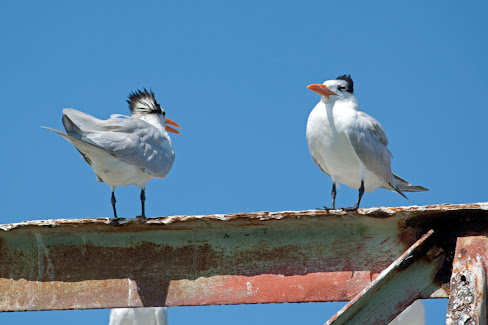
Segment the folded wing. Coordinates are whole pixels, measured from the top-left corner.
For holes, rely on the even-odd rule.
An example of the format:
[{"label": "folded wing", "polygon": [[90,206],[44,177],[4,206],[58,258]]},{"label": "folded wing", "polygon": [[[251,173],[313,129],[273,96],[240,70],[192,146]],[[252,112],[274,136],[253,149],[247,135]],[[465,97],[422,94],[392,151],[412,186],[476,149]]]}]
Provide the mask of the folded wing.
[{"label": "folded wing", "polygon": [[79,146],[88,147],[93,146],[97,148],[91,150],[102,150],[140,169],[145,173],[153,177],[164,178],[168,173],[172,166],[174,158],[174,152],[169,137],[151,124],[136,118],[120,116],[121,115],[113,116],[107,120],[100,120],[88,114],[72,109],[64,109],[63,122],[67,133],[57,130],[51,129],[64,137],[75,145],[86,159],[90,159],[89,155],[83,152]]},{"label": "folded wing", "polygon": [[352,128],[346,131],[348,139],[355,152],[368,171],[372,172],[379,178],[389,185],[391,189],[405,196],[394,180],[391,170],[390,160],[392,156],[390,152],[387,148],[388,142],[387,138],[379,122],[369,115],[361,111],[358,111],[358,117]]}]

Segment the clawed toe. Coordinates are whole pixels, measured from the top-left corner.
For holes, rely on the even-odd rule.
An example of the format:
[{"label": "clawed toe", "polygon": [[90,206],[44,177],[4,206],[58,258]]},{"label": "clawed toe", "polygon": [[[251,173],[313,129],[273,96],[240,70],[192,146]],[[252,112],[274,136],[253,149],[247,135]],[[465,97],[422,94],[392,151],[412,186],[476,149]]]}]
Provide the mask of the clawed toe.
[{"label": "clawed toe", "polygon": [[110,220],[111,224],[114,226],[119,226],[121,225],[120,221],[124,218],[114,218]]},{"label": "clawed toe", "polygon": [[336,210],[333,206],[333,208],[329,208],[325,206],[321,207],[323,208],[317,208],[317,210],[322,210],[327,212],[331,211]]},{"label": "clawed toe", "polygon": [[342,211],[351,212],[356,212],[358,211],[358,207],[354,206],[355,207],[351,207],[341,208]]}]

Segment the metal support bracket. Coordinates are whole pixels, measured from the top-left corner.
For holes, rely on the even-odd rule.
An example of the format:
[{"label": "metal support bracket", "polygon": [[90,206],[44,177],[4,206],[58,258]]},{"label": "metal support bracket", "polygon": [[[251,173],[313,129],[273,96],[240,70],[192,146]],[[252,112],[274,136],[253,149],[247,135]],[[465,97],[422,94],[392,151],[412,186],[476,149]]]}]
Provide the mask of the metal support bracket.
[{"label": "metal support bracket", "polygon": [[439,287],[435,283],[435,278],[445,258],[443,250],[435,246],[435,232],[431,229],[409,248],[374,280],[369,286],[364,289],[327,322],[326,325],[362,325],[387,324],[418,298],[432,293]]},{"label": "metal support bracket", "polygon": [[486,295],[486,270],[488,259],[488,239],[484,236],[474,236],[472,237],[459,237],[457,241],[450,286],[451,291],[449,299],[448,310],[446,317],[446,324],[450,325],[467,324],[465,325],[483,324],[487,324],[486,311],[487,304]]},{"label": "metal support bracket", "polygon": [[42,220],[0,226],[0,311],[76,309],[131,307],[345,301],[354,300],[328,324],[385,324],[417,298],[446,298],[451,296],[447,321],[458,324],[461,319],[467,324],[482,324],[486,318],[485,292],[487,267],[488,203],[454,205],[448,204],[424,206],[361,209],[357,212],[329,211],[296,211],[241,213],[226,215],[184,216],[121,220],[117,228],[106,218]]}]

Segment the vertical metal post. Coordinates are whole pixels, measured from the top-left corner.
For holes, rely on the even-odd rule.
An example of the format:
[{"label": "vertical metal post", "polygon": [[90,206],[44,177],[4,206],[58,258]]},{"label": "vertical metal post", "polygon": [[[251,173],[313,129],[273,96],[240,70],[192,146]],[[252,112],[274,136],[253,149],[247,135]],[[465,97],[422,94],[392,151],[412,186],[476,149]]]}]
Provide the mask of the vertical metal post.
[{"label": "vertical metal post", "polygon": [[469,324],[486,324],[486,270],[488,258],[488,238],[481,236],[473,237],[459,237],[457,240],[450,285],[451,293],[449,297],[448,311],[446,317],[446,325]]}]

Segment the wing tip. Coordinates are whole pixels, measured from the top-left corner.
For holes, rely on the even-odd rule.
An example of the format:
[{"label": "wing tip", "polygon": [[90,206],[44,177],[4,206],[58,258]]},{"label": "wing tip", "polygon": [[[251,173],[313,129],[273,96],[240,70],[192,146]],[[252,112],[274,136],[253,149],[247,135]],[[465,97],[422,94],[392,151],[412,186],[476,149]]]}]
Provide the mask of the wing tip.
[{"label": "wing tip", "polygon": [[396,186],[394,186],[390,183],[389,185],[399,194],[403,196],[404,198],[408,200],[408,197],[403,193],[403,189],[402,189],[398,186],[394,187]]},{"label": "wing tip", "polygon": [[419,192],[427,191],[431,190],[422,186],[412,185],[411,185],[407,187],[409,188],[402,189],[405,191],[410,192]]},{"label": "wing tip", "polygon": [[42,128],[59,134],[63,134],[65,133],[61,130],[56,129],[49,127],[44,126],[40,126],[40,128]]}]

